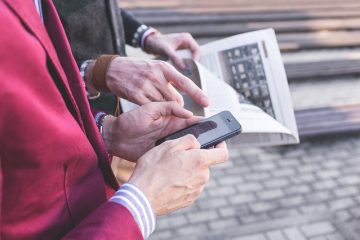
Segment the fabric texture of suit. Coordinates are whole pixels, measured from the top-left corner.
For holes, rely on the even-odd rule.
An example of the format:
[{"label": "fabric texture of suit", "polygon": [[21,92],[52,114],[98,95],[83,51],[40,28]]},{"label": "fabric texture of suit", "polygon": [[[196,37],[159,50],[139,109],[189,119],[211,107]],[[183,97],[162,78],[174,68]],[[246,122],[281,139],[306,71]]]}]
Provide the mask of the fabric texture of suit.
[{"label": "fabric texture of suit", "polygon": [[[125,48],[125,44],[131,44],[133,36],[137,29],[142,23],[137,20],[130,14],[124,10],[119,8],[116,0],[84,0],[80,1],[68,0],[53,0],[58,11],[73,52],[75,58],[79,66],[83,62],[89,59],[93,59],[102,54],[117,54],[122,56],[126,56]],[[106,112],[113,115],[118,100],[114,94],[106,93],[99,98],[89,101],[92,107]]]},{"label": "fabric texture of suit", "polygon": [[117,189],[118,185],[110,167],[109,157],[95,124],[86,98],[82,80],[54,6],[51,0],[45,0],[43,6],[45,25],[41,22],[32,0],[0,0],[0,73],[2,86],[0,90],[0,159],[1,163],[0,182],[0,239],[78,239],[142,239],[141,233],[129,211],[120,205],[108,202],[106,196],[106,186]]}]

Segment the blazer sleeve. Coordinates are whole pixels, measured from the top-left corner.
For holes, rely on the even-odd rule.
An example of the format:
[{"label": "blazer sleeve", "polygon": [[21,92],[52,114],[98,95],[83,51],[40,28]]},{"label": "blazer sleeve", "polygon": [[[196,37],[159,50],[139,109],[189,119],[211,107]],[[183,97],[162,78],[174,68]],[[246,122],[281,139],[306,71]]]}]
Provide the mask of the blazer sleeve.
[{"label": "blazer sleeve", "polygon": [[134,35],[137,30],[143,23],[137,19],[130,13],[127,11],[123,9],[121,9],[121,13],[123,21],[124,29],[125,34],[126,44],[131,45],[132,45],[132,40]]},{"label": "blazer sleeve", "polygon": [[86,218],[69,233],[61,239],[66,240],[90,240],[94,239],[99,240],[111,239],[126,240],[142,240],[143,238],[139,228],[137,224],[133,218],[131,214],[126,208],[119,204],[112,202],[107,202],[102,205],[96,210],[92,213]]}]

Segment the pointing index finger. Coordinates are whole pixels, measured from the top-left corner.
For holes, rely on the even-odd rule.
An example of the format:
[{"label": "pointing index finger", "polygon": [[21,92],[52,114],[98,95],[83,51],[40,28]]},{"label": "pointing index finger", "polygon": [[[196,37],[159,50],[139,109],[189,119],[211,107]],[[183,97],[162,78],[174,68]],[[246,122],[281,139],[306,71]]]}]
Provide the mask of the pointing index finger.
[{"label": "pointing index finger", "polygon": [[199,104],[205,107],[209,106],[209,101],[207,96],[206,95],[193,81],[182,74],[172,67],[171,67],[164,69],[164,75],[168,81],[170,81],[174,86],[180,90],[185,92],[186,93]]}]

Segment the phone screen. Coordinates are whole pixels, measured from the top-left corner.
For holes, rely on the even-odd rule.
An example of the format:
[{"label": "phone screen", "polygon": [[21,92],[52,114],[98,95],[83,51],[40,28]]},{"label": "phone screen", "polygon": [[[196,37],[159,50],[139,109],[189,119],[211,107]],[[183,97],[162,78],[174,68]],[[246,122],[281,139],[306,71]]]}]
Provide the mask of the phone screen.
[{"label": "phone screen", "polygon": [[214,116],[200,122],[188,128],[184,129],[169,136],[164,139],[165,141],[174,139],[179,138],[188,134],[190,134],[194,135],[202,146],[207,143],[210,141],[208,140],[214,140],[220,138],[225,135],[229,134],[233,131],[232,130],[225,121],[227,120],[220,115],[214,115]]}]

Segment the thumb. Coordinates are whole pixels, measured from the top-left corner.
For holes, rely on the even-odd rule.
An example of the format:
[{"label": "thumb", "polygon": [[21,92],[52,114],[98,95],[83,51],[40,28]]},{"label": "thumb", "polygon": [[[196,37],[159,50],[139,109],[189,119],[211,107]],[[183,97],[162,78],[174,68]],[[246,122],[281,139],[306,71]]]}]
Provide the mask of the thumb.
[{"label": "thumb", "polygon": [[187,110],[184,108],[178,103],[174,101],[170,101],[172,102],[165,102],[153,103],[156,104],[163,105],[161,106],[163,107],[159,106],[160,114],[163,116],[175,116],[181,118],[189,118],[193,116],[193,114],[192,112]]}]

